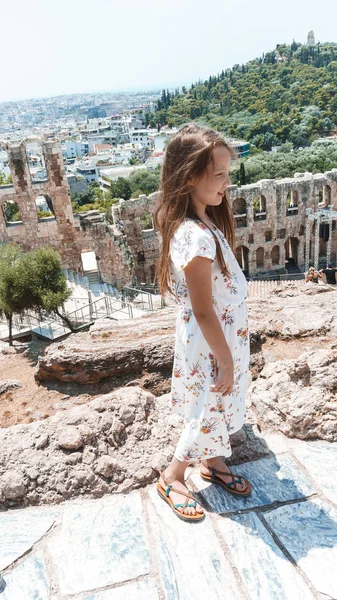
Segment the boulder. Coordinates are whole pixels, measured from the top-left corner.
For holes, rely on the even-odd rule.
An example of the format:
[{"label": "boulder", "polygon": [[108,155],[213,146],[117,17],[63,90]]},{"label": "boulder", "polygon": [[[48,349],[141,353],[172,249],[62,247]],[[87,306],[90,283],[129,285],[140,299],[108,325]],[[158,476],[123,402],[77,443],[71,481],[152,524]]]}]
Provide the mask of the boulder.
[{"label": "boulder", "polygon": [[287,360],[270,363],[261,371],[260,376],[252,385],[248,393],[248,402],[259,426],[264,430],[279,431],[288,436],[305,440],[314,439],[323,439],[329,441],[337,441],[337,349],[321,349],[313,352],[304,353],[296,360]]},{"label": "boulder", "polygon": [[[25,425],[16,425],[0,432],[0,510],[15,505],[21,506],[56,503],[79,496],[96,498],[108,493],[124,493],[157,480],[159,474],[171,461],[181,430],[180,419],[171,413],[169,393],[158,397],[139,387],[125,387],[99,397],[89,402],[58,413],[46,419]],[[267,454],[268,450],[264,443],[256,437],[252,426],[247,424],[242,431],[233,435],[233,456],[228,460],[229,464],[258,458]]]}]

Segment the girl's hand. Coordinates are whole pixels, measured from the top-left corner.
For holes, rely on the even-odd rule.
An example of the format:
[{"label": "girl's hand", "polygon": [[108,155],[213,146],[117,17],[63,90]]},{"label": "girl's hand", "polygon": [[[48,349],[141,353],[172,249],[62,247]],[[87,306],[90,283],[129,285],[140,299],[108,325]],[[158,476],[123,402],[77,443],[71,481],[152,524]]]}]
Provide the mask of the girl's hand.
[{"label": "girl's hand", "polygon": [[217,379],[215,383],[210,386],[211,392],[220,392],[223,396],[229,395],[233,393],[234,379],[234,368],[232,356],[229,354],[225,361],[219,363],[215,358],[215,370]]}]

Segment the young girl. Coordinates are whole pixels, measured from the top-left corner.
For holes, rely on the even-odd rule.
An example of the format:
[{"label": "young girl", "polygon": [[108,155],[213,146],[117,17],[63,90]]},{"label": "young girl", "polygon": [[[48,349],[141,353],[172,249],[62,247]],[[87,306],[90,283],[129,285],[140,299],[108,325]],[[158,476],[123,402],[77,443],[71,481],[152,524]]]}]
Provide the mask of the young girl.
[{"label": "young girl", "polygon": [[176,338],[171,392],[172,410],[181,416],[184,427],[172,461],[161,475],[157,489],[160,495],[180,518],[190,521],[201,521],[205,516],[203,510],[184,484],[184,473],[189,461],[201,458],[200,472],[203,479],[220,484],[227,490],[238,495],[247,495],[252,491],[249,482],[231,472],[221,459],[232,454],[229,435],[239,430],[244,422],[244,405],[248,379],[249,339],[245,299],[247,288],[246,280],[233,254],[234,240],[234,224],[226,190],[230,184],[229,173],[231,159],[235,154],[219,133],[203,126],[192,123],[180,128],[167,145],[161,178],[160,200],[155,212],[155,221],[162,237],[162,246],[157,268],[157,274],[162,296],[170,292],[179,303],[176,327]]}]

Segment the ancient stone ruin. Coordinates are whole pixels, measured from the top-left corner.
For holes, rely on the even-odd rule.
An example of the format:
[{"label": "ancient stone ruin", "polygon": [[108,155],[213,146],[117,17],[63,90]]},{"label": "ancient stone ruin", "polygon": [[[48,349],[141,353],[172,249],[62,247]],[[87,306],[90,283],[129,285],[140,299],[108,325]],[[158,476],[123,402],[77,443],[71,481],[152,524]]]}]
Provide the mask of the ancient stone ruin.
[{"label": "ancient stone ruin", "polygon": [[[142,221],[146,213],[152,214],[157,198],[157,193],[120,203],[112,209],[113,225],[106,222],[86,223],[73,215],[68,185],[60,145],[54,141],[44,141],[42,145],[47,176],[46,180],[32,181],[29,170],[24,141],[20,144],[4,144],[8,153],[13,185],[0,186],[0,243],[16,242],[26,250],[43,246],[52,246],[60,253],[64,267],[78,272],[82,271],[81,252],[91,250],[99,257],[100,271],[103,280],[119,287],[135,282],[154,282],[156,261],[159,249],[159,236],[154,227],[145,230]],[[318,210],[330,207],[337,210],[337,168],[323,174],[298,173],[292,178],[277,180],[262,180],[257,183],[240,187],[230,186],[229,193],[237,228],[237,244],[236,255],[241,267],[247,275],[285,272],[285,263],[290,260],[300,267],[304,266],[306,253],[305,234],[307,222],[306,209]],[[20,209],[22,221],[7,224],[3,205],[4,201],[15,201]],[[54,216],[39,219],[35,203],[37,195],[45,195],[52,207]],[[331,230],[331,260],[336,261],[337,240],[336,221],[332,221]],[[310,227],[309,259],[314,260],[314,223]],[[327,243],[323,235],[319,241],[319,256],[322,260],[327,254]]]}]

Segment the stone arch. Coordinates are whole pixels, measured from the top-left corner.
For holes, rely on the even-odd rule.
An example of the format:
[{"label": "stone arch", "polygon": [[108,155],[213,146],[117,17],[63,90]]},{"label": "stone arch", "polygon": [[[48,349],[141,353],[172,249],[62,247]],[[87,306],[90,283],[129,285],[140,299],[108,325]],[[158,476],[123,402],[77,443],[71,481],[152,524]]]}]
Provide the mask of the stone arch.
[{"label": "stone arch", "polygon": [[246,276],[249,275],[249,249],[245,246],[240,246],[236,248],[235,252],[235,256],[239,265]]},{"label": "stone arch", "polygon": [[272,249],[271,253],[272,265],[279,265],[280,259],[280,249],[278,245],[275,245]]},{"label": "stone arch", "polygon": [[256,251],[256,267],[259,268],[263,268],[264,266],[264,249],[263,247],[259,247]]},{"label": "stone arch", "polygon": [[241,197],[234,200],[232,205],[233,213],[237,228],[242,227],[247,227],[247,207],[245,198],[241,198]]},{"label": "stone arch", "polygon": [[267,213],[266,208],[266,200],[265,196],[261,194],[260,196],[255,196],[253,199],[254,221],[262,220],[266,220]]}]

